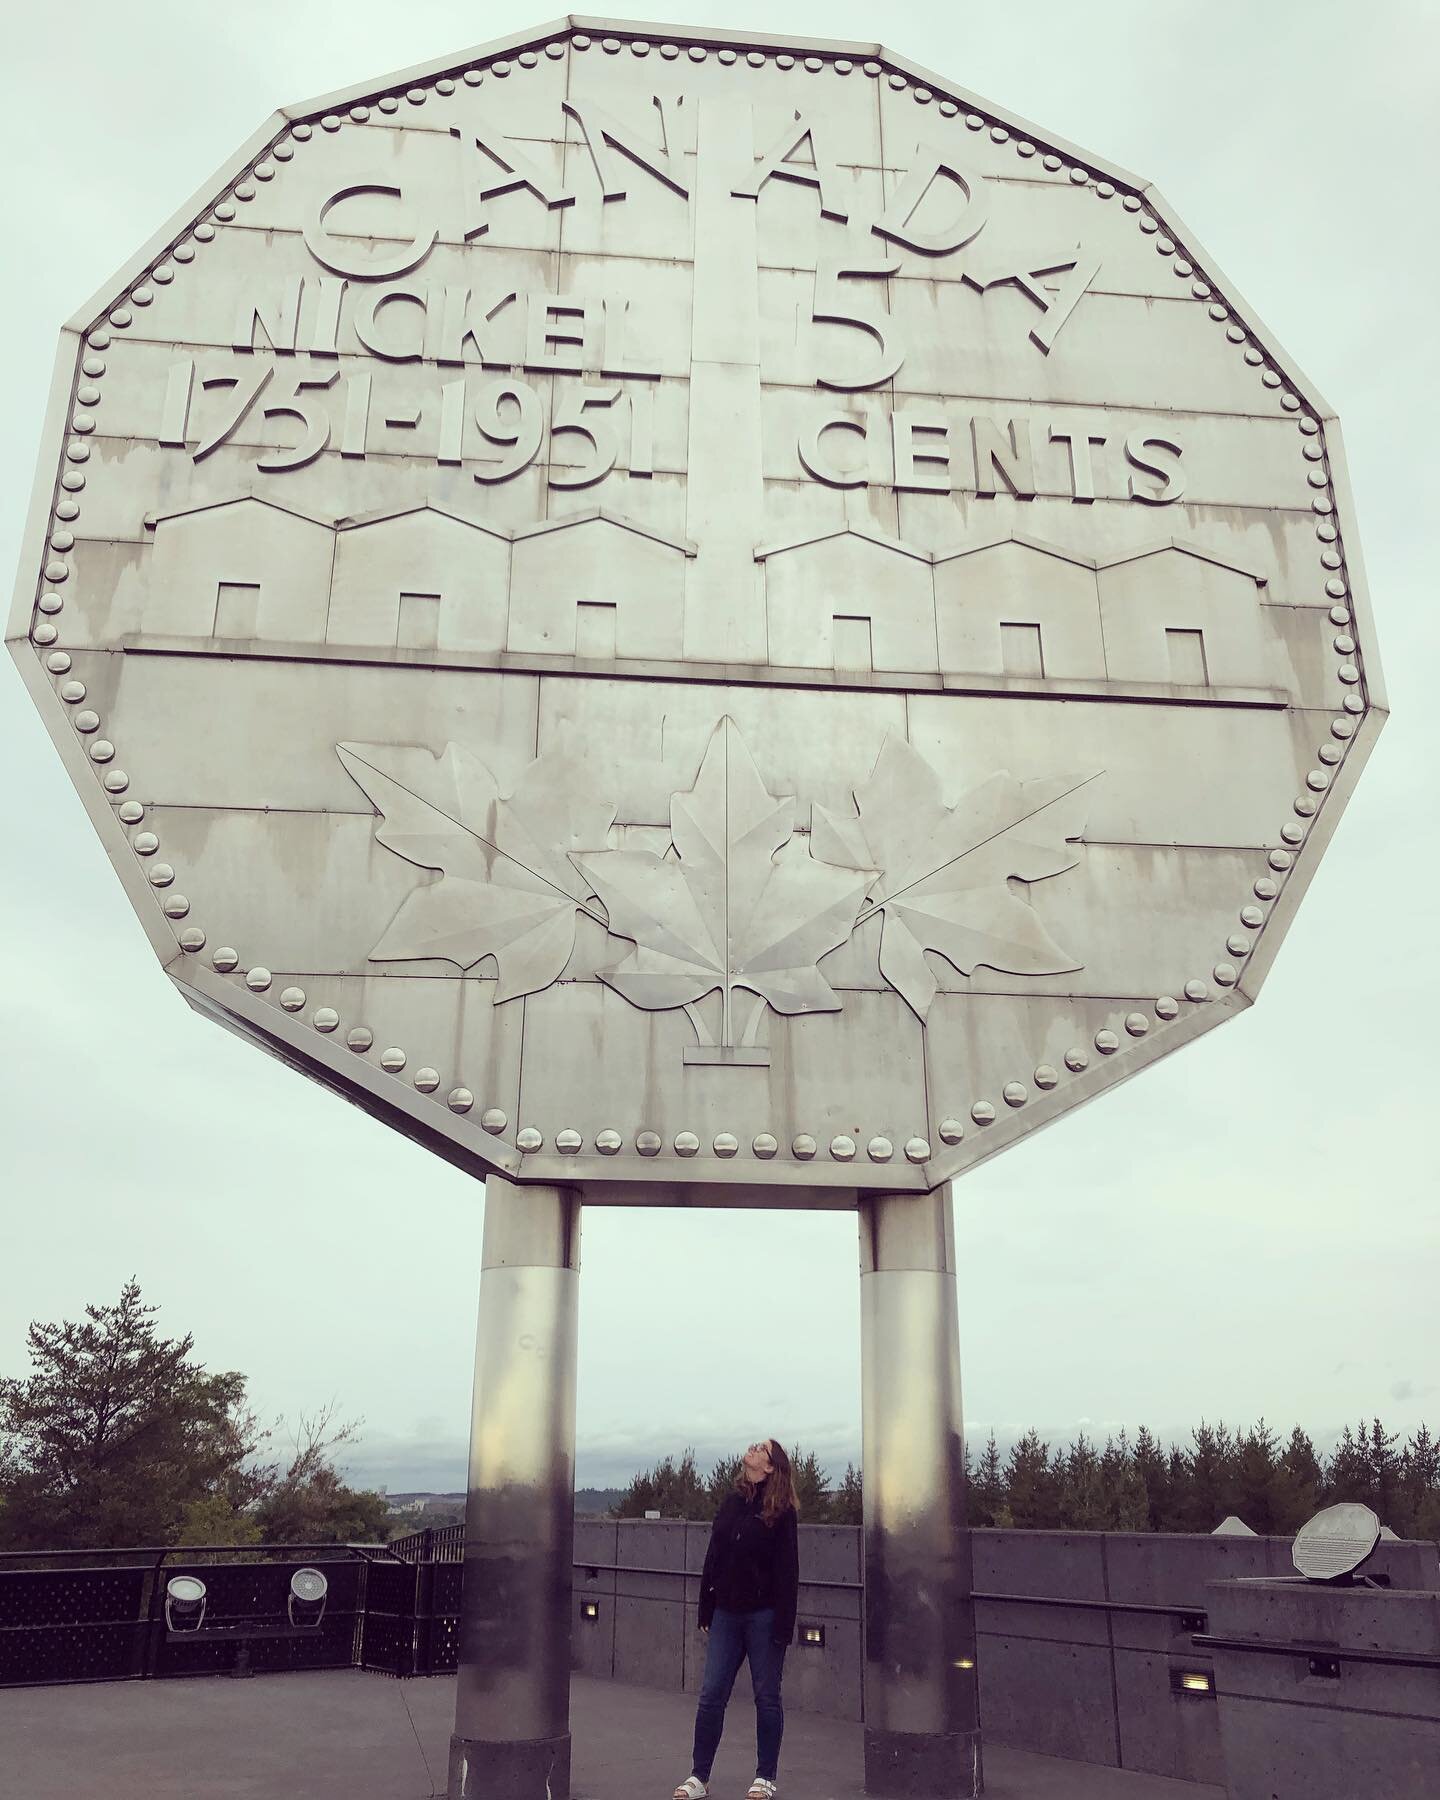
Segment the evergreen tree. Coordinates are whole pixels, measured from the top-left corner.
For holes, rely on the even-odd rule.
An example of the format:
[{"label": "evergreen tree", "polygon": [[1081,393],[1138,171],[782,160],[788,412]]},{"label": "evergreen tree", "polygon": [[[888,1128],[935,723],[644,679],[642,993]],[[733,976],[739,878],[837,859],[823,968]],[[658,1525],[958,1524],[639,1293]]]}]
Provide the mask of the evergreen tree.
[{"label": "evergreen tree", "polygon": [[1153,1531],[1167,1529],[1165,1522],[1169,1516],[1171,1491],[1170,1460],[1147,1426],[1142,1425],[1137,1432],[1133,1459],[1136,1474],[1144,1495],[1145,1523],[1138,1528]]},{"label": "evergreen tree", "polygon": [[1009,1527],[1013,1522],[1007,1497],[1006,1476],[993,1429],[990,1434],[978,1469],[969,1481],[969,1521],[972,1527]]},{"label": "evergreen tree", "polygon": [[861,1471],[852,1464],[847,1463],[845,1474],[831,1496],[828,1514],[828,1522],[841,1525],[852,1525],[859,1526],[863,1524],[863,1491]]},{"label": "evergreen tree", "polygon": [[1032,1427],[1012,1448],[1006,1463],[1006,1484],[1008,1501],[1014,1525],[1018,1528],[1038,1529],[1053,1528],[1059,1524],[1055,1479],[1050,1462],[1048,1446]]},{"label": "evergreen tree", "polygon": [[1406,1442],[1400,1458],[1400,1514],[1392,1523],[1392,1528],[1403,1536],[1425,1539],[1440,1538],[1440,1444],[1423,1424]]},{"label": "evergreen tree", "polygon": [[1100,1459],[1104,1501],[1105,1529],[1128,1532],[1142,1532],[1149,1529],[1146,1489],[1126,1432],[1122,1427],[1118,1440],[1109,1438]]},{"label": "evergreen tree", "polygon": [[1057,1511],[1059,1523],[1069,1529],[1090,1531],[1104,1529],[1107,1524],[1104,1486],[1100,1458],[1090,1440],[1081,1432],[1062,1460],[1056,1462]]},{"label": "evergreen tree", "polygon": [[819,1463],[814,1452],[801,1452],[797,1446],[791,1454],[792,1483],[795,1490],[797,1513],[800,1520],[813,1523],[827,1521],[829,1508],[829,1476]]},{"label": "evergreen tree", "polygon": [[1291,1436],[1280,1457],[1276,1483],[1274,1531],[1292,1536],[1317,1510],[1322,1477],[1320,1465],[1310,1439],[1298,1425],[1292,1429]]}]

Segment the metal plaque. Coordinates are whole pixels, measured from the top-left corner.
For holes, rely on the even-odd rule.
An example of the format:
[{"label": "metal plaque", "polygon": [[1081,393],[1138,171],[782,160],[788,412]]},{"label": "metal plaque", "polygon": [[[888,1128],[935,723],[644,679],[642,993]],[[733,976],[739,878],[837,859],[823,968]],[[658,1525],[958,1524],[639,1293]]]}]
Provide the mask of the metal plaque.
[{"label": "metal plaque", "polygon": [[1352,1574],[1372,1554],[1379,1540],[1381,1528],[1378,1518],[1369,1507],[1359,1503],[1340,1503],[1321,1510],[1299,1531],[1292,1548],[1293,1565],[1300,1574],[1312,1580],[1336,1580]]},{"label": "metal plaque", "polygon": [[193,1005],[475,1172],[584,1186],[587,1198],[850,1206],[858,1189],[931,1189],[1250,1004],[1384,715],[1335,417],[1153,187],[880,48],[575,20],[277,113],[64,332],[10,643],[166,970]]}]

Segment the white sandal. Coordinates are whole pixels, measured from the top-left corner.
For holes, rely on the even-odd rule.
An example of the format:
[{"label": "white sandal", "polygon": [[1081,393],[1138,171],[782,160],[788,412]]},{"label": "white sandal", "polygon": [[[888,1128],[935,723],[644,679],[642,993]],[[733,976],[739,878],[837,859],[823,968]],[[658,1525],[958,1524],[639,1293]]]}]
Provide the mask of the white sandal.
[{"label": "white sandal", "polygon": [[748,1792],[747,1800],[773,1800],[777,1792],[777,1784],[772,1780],[758,1776],[753,1780]]},{"label": "white sandal", "polygon": [[705,1783],[693,1774],[674,1790],[673,1800],[705,1800],[708,1791]]}]

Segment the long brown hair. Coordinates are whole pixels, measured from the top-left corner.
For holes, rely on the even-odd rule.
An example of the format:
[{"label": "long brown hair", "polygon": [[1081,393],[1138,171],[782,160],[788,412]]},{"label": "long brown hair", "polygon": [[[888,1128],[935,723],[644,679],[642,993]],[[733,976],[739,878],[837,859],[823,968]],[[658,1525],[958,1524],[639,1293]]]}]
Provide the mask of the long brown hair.
[{"label": "long brown hair", "polygon": [[[773,1527],[788,1509],[793,1509],[798,1517],[799,1507],[793,1483],[790,1459],[782,1446],[772,1438],[766,1440],[772,1467],[764,1482],[764,1498],[761,1510],[761,1518],[766,1525]],[[743,1458],[734,1483],[735,1490],[749,1496],[753,1485],[746,1480]]]}]

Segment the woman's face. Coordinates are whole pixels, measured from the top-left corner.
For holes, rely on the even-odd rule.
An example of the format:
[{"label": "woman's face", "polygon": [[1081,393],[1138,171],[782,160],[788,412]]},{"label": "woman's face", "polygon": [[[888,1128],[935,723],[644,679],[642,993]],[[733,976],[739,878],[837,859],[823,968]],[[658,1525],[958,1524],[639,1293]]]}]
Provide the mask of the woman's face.
[{"label": "woman's face", "polygon": [[770,1473],[773,1465],[770,1456],[770,1440],[764,1439],[751,1444],[742,1458],[744,1468],[747,1478],[753,1483],[757,1483]]}]

